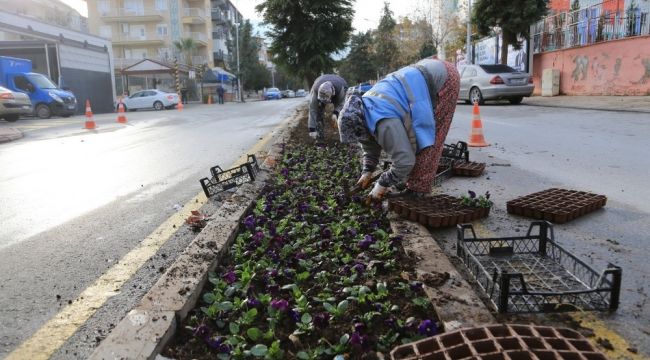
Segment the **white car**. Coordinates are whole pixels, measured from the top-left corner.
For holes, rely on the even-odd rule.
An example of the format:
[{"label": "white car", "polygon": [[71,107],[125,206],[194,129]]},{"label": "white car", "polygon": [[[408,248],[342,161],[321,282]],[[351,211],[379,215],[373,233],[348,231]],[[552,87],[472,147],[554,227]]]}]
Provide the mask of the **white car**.
[{"label": "white car", "polygon": [[179,96],[174,93],[168,93],[154,89],[149,90],[143,90],[135,93],[126,98],[123,98],[122,101],[125,107],[125,110],[148,109],[152,108],[156,110],[169,109],[174,108],[179,102]]},{"label": "white car", "polygon": [[298,97],[303,97],[307,96],[308,93],[304,89],[300,89],[296,91],[295,96]]}]

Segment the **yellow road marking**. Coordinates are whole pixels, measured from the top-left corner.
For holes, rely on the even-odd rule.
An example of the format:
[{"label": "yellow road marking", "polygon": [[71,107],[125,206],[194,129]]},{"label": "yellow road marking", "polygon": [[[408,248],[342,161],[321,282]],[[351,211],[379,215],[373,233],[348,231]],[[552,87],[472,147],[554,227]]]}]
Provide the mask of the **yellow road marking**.
[{"label": "yellow road marking", "polygon": [[[169,218],[135,248],[128,253],[90,286],[83,291],[73,303],[65,307],[8,356],[5,360],[47,360],[111,297],[117,294],[122,286],[139,270],[141,266],[155,254],[179,228],[190,215],[192,210],[197,210],[207,202],[205,194],[201,192],[185,204],[181,210]],[[245,163],[247,159],[247,154],[255,154],[265,147],[271,139],[276,130],[285,124],[282,122],[233,163],[232,167]]]},{"label": "yellow road marking", "polygon": [[[627,341],[615,331],[609,328],[606,323],[596,317],[595,313],[585,312],[575,312],[567,314],[583,327],[593,330],[595,336],[588,339],[593,345],[604,353],[610,360],[642,360],[641,356],[632,353],[626,350],[631,347]],[[495,237],[496,235],[486,228],[483,224],[477,223],[472,223],[477,236],[486,238]],[[613,350],[608,350],[601,347],[597,342],[597,338],[608,339],[613,346]]]}]

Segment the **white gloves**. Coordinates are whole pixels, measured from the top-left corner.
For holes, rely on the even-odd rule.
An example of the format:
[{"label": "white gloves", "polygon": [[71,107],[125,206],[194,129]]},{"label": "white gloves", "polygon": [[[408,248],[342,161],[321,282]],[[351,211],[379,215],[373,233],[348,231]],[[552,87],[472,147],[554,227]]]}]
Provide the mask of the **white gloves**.
[{"label": "white gloves", "polygon": [[356,184],[358,186],[362,189],[367,189],[370,185],[372,178],[372,173],[370,172],[364,172],[359,179]]},{"label": "white gloves", "polygon": [[372,200],[382,200],[388,189],[388,188],[383,186],[378,183],[380,182],[376,182],[372,190],[369,195]]},{"label": "white gloves", "polygon": [[319,134],[315,131],[313,132],[309,132],[309,136],[313,139],[317,139],[318,135]]}]

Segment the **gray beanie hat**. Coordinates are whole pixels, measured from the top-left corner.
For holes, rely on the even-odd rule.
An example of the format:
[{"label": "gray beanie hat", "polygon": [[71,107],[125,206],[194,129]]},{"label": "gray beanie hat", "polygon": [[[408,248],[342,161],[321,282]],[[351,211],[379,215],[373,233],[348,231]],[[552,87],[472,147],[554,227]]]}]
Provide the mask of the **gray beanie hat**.
[{"label": "gray beanie hat", "polygon": [[355,143],[369,138],[369,132],[365,123],[365,116],[362,98],[357,95],[351,95],[347,99],[339,116],[338,121],[338,126],[341,143]]},{"label": "gray beanie hat", "polygon": [[318,93],[318,100],[322,102],[328,103],[331,102],[331,99],[335,92],[335,90],[333,84],[329,81],[325,82],[319,86]]}]

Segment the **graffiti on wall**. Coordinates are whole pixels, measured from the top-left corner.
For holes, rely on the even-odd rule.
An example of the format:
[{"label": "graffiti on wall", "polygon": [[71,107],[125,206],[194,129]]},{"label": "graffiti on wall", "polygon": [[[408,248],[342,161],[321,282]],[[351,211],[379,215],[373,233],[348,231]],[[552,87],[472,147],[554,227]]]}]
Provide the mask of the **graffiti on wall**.
[{"label": "graffiti on wall", "polygon": [[[641,37],[633,39],[629,39],[597,44],[579,48],[561,50],[534,55],[533,68],[534,77],[540,76],[544,69],[552,68],[559,69],[561,74],[560,87],[560,93],[568,95],[650,95],[650,49],[647,45],[650,37]],[[541,91],[541,84],[537,83],[536,94]]]}]

